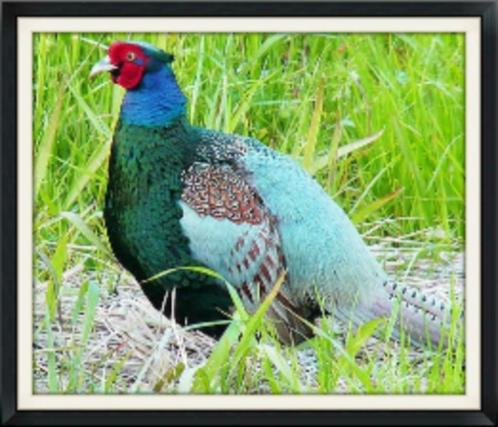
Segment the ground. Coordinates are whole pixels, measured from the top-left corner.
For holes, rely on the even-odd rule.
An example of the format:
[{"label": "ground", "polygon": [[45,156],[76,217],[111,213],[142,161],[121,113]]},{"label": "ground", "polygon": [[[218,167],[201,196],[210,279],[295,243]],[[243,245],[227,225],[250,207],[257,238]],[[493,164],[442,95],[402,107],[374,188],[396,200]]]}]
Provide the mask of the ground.
[{"label": "ground", "polygon": [[[145,297],[136,281],[123,270],[121,275],[93,277],[77,265],[63,275],[63,290],[61,294],[58,321],[52,323],[52,339],[42,326],[46,311],[45,304],[46,283],[36,282],[35,287],[35,388],[36,394],[49,392],[49,354],[52,350],[47,340],[53,339],[59,375],[59,387],[70,390],[72,381],[85,383],[81,390],[119,393],[142,392],[188,392],[195,369],[205,363],[216,341],[198,331],[189,331],[173,323],[156,311]],[[400,282],[424,289],[427,294],[435,294],[444,301],[449,300],[450,283],[454,283],[455,292],[460,299],[463,295],[464,277],[464,256],[457,243],[447,245],[448,250],[439,252],[431,258],[417,256],[423,251],[427,252],[427,246],[420,243],[419,237],[436,232],[424,230],[416,235],[404,236],[400,238],[372,237],[368,231],[363,234],[372,251],[383,264],[388,272]],[[317,358],[313,348],[305,345],[296,349],[300,372],[299,389],[310,393],[317,392]],[[91,333],[85,338],[85,314],[75,311],[81,283],[96,282],[100,290]],[[79,379],[72,378],[73,369],[62,366],[75,356],[81,368],[77,370]],[[251,388],[253,393],[265,393],[270,391],[267,384],[259,382]],[[350,392],[346,382],[339,379],[335,392]],[[72,351],[80,345],[82,339],[87,340],[84,351],[80,353]],[[367,343],[367,347],[375,347],[383,344],[372,338]],[[411,358],[420,357],[416,350],[412,350]],[[113,279],[116,283],[103,283]],[[75,316],[82,318],[74,322]],[[369,229],[375,231],[375,225]]]}]

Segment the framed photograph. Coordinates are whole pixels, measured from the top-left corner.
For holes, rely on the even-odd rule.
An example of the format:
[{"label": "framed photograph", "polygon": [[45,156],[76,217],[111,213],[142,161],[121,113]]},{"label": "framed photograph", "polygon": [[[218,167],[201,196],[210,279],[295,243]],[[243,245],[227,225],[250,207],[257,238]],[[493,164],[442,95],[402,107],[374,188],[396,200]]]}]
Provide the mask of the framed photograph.
[{"label": "framed photograph", "polygon": [[496,2],[145,2],[2,2],[2,262],[1,307],[2,424],[170,424],[373,425],[396,424],[495,425],[497,412],[496,173],[497,113]]}]

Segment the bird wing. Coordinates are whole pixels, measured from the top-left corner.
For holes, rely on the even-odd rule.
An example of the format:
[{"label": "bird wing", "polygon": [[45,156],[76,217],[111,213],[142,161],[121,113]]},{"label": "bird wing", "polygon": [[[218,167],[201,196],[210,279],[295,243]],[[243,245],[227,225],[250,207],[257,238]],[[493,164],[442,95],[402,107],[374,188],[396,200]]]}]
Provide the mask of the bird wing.
[{"label": "bird wing", "polygon": [[372,295],[382,284],[386,277],[379,265],[369,252],[360,235],[345,213],[330,197],[319,184],[292,159],[267,147],[257,140],[237,135],[227,135],[211,131],[202,133],[202,142],[197,151],[211,162],[230,165],[236,172],[243,171],[246,179],[267,208],[277,220],[282,249],[288,267],[289,289],[294,301],[308,299],[309,295],[317,290],[346,304],[356,303],[359,298],[365,302],[370,300]]},{"label": "bird wing", "polygon": [[[253,313],[262,300],[270,291],[277,280],[286,271],[286,262],[282,250],[277,221],[265,205],[254,188],[250,184],[241,170],[236,171],[229,164],[221,162],[215,164],[199,161],[192,164],[182,175],[183,191],[180,203],[183,213],[181,225],[188,239],[192,255],[195,259],[219,273],[237,289],[247,309]],[[299,311],[298,307],[294,306],[286,294],[285,287],[282,287],[270,310],[270,315],[274,320],[278,320],[277,330],[284,340],[289,333],[288,328],[300,329],[294,326],[288,310]]]},{"label": "bird wing", "polygon": [[302,307],[317,300],[313,296],[320,295],[327,310],[338,317],[358,325],[378,317],[390,317],[395,299],[401,298],[400,316],[405,320],[405,328],[415,341],[424,341],[426,329],[434,342],[439,342],[441,320],[446,316],[445,310],[432,310],[433,306],[442,306],[438,301],[428,306],[420,296],[416,296],[404,286],[395,287],[373,256],[349,218],[312,177],[305,172],[294,160],[267,147],[255,139],[234,135],[228,135],[206,130],[202,135],[199,151],[210,161],[230,164],[236,170],[243,170],[253,191],[263,201],[266,208],[276,218],[283,256],[287,265],[288,279],[286,290],[293,303]]}]

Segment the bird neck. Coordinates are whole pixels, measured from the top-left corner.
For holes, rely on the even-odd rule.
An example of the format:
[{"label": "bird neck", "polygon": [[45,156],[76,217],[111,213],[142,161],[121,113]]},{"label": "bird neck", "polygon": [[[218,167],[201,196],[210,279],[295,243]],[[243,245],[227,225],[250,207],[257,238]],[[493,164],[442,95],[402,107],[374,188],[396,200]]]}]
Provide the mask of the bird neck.
[{"label": "bird neck", "polygon": [[165,66],[156,71],[145,73],[141,83],[136,89],[127,91],[122,103],[121,112],[121,118],[123,122],[139,126],[154,127],[160,126],[165,127],[181,119],[185,116],[186,106],[186,99],[178,85],[173,72],[169,66]]}]

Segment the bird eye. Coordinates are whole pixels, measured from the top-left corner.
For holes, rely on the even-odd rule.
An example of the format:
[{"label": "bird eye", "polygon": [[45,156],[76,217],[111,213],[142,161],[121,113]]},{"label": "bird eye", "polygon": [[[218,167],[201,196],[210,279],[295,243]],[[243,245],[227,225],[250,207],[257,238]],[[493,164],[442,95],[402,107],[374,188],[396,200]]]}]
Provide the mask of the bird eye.
[{"label": "bird eye", "polygon": [[129,61],[134,61],[136,58],[136,54],[133,52],[128,52],[126,56],[126,59]]}]

